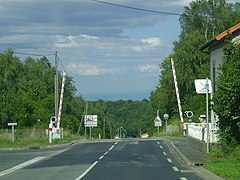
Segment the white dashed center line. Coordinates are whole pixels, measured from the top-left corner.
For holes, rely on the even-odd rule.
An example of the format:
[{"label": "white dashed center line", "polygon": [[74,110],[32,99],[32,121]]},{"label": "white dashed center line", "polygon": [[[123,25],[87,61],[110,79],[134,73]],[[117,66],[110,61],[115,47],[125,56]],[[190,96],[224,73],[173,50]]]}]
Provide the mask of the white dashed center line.
[{"label": "white dashed center line", "polygon": [[174,171],[178,171],[180,170],[176,167],[172,167]]},{"label": "white dashed center line", "polygon": [[184,177],[180,177],[180,180],[186,180],[188,179]]}]

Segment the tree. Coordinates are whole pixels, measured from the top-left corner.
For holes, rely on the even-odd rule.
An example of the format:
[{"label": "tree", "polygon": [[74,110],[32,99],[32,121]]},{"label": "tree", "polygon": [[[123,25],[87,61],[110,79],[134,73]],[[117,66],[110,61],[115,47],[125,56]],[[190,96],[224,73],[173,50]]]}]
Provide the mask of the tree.
[{"label": "tree", "polygon": [[221,73],[218,80],[216,84],[217,90],[214,95],[213,99],[214,105],[213,107],[215,112],[219,115],[219,120],[218,124],[220,129],[220,135],[222,144],[232,144],[230,145],[240,144],[240,86],[240,81],[239,77],[240,71],[240,44],[228,44],[224,49],[225,61],[221,68]]}]

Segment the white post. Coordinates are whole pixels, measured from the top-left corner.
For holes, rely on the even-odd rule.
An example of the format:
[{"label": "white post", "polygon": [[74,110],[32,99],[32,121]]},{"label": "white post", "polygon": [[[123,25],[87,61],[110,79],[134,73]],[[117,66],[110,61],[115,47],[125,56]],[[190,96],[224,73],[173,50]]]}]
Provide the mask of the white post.
[{"label": "white post", "polygon": [[14,125],[12,125],[12,142],[14,142]]},{"label": "white post", "polygon": [[52,141],[52,123],[50,121],[49,128],[49,142],[51,145]]},{"label": "white post", "polygon": [[208,78],[206,78],[206,114],[207,128],[207,154],[209,154],[209,124],[208,109],[208,95],[209,89]]},{"label": "white post", "polygon": [[166,129],[166,136],[167,134],[167,119],[165,119]]},{"label": "white post", "polygon": [[8,123],[8,126],[12,126],[12,142],[14,142],[14,126],[18,125],[16,124],[18,123]]}]

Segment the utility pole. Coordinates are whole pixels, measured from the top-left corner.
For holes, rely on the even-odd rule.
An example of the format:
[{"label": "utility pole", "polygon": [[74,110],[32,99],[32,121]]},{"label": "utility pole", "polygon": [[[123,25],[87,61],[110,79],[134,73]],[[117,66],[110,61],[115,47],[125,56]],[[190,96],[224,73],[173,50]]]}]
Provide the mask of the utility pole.
[{"label": "utility pole", "polygon": [[56,71],[55,76],[55,82],[54,80],[55,86],[54,85],[55,88],[55,117],[58,117],[58,63],[57,59],[58,55],[57,57],[57,50],[55,53],[55,67]]}]

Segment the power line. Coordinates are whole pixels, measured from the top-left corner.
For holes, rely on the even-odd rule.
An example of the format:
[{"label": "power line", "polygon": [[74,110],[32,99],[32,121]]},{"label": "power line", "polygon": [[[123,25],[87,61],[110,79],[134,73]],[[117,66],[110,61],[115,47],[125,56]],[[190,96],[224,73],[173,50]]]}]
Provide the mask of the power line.
[{"label": "power line", "polygon": [[179,16],[182,14],[169,12],[159,11],[148,9],[140,8],[129,6],[117,4],[104,1],[96,0],[91,0],[98,3],[100,3],[105,4],[118,7],[130,9],[135,10],[147,12],[158,14],[170,15]]},{"label": "power line", "polygon": [[44,56],[48,56],[55,55],[53,53],[45,54],[40,54],[28,53],[18,52],[14,52],[14,54],[22,55],[31,56],[38,56],[42,57]]}]

